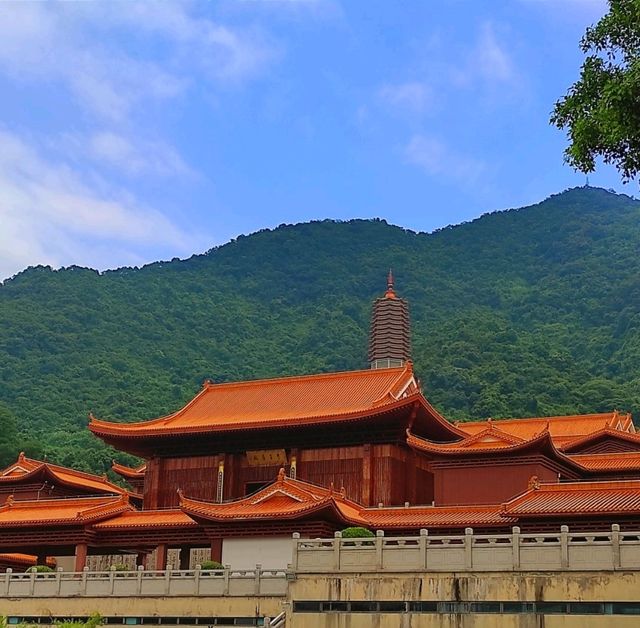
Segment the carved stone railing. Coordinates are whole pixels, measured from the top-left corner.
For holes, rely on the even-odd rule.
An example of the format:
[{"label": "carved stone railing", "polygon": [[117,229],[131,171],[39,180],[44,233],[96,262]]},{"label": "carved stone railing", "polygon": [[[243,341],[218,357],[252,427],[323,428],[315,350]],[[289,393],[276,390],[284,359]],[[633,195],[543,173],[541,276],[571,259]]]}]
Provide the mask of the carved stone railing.
[{"label": "carved stone railing", "polygon": [[139,567],[137,571],[111,571],[92,572],[86,569],[82,572],[65,572],[61,570],[48,573],[13,573],[9,568],[5,574],[0,574],[0,598],[51,597],[125,597],[166,596],[224,596],[243,597],[266,596],[274,597],[285,596],[287,589],[287,572],[283,570],[264,570],[258,564],[254,570],[234,570],[227,568],[220,570],[203,570],[198,567],[193,570],[184,570],[146,571]]},{"label": "carved stone railing", "polygon": [[640,532],[620,532],[619,525],[614,524],[608,532],[570,532],[567,526],[561,526],[560,533],[521,533],[518,527],[512,528],[512,534],[476,535],[470,527],[466,529],[464,535],[450,536],[433,536],[423,529],[418,537],[385,537],[381,530],[372,538],[342,538],[341,533],[336,531],[334,539],[301,539],[297,533],[293,535],[294,541],[292,569],[294,573],[413,572],[568,571],[593,571],[640,570]]}]

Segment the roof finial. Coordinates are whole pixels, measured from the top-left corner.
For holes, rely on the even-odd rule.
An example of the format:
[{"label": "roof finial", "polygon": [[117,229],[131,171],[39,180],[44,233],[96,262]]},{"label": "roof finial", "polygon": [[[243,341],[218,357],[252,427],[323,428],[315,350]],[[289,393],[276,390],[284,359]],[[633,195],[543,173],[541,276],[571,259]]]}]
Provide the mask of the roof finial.
[{"label": "roof finial", "polygon": [[285,478],[285,470],[282,466],[279,470],[278,474],[278,478],[277,478],[279,482],[283,482]]},{"label": "roof finial", "polygon": [[396,298],[394,287],[394,279],[391,267],[387,277],[387,290],[385,294],[385,298]]}]

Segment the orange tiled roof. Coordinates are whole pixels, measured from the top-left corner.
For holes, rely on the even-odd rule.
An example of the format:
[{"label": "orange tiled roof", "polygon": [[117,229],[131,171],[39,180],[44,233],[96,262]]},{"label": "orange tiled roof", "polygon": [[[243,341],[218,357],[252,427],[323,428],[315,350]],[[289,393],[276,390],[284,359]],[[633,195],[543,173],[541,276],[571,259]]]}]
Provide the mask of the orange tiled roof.
[{"label": "orange tiled roof", "polygon": [[27,458],[24,453],[20,453],[17,461],[0,473],[0,484],[15,484],[28,479],[44,471],[54,481],[67,486],[85,489],[94,493],[119,494],[127,493],[126,489],[110,482],[104,477],[64,467],[47,462]]},{"label": "orange tiled roof", "polygon": [[602,429],[591,433],[579,438],[572,440],[564,445],[563,449],[569,452],[578,450],[598,440],[608,438],[629,443],[640,447],[640,433],[618,430],[610,427],[606,427]]},{"label": "orange tiled roof", "polygon": [[[4,553],[0,555],[0,564],[9,564],[29,567],[37,565],[37,557],[33,555],[18,553]],[[55,568],[57,563],[55,557],[46,557],[46,564],[48,567]]]},{"label": "orange tiled roof", "polygon": [[112,470],[116,473],[127,479],[142,479],[145,477],[146,469],[147,465],[144,463],[135,468],[124,465],[119,463],[114,460],[112,464]]},{"label": "orange tiled roof", "polygon": [[546,484],[539,484],[535,481],[529,490],[504,504],[503,511],[507,516],[557,516],[597,514],[608,515],[640,514],[640,480],[625,480],[621,481],[577,482]]},{"label": "orange tiled roof", "polygon": [[582,466],[589,470],[598,471],[611,471],[640,470],[640,451],[635,451],[631,452],[582,454],[567,454],[570,458]]},{"label": "orange tiled roof", "polygon": [[95,434],[108,435],[144,436],[171,433],[192,433],[241,429],[249,429],[345,420],[383,410],[416,393],[417,388],[411,364],[407,363],[404,367],[366,370],[218,384],[206,383],[198,395],[179,411],[170,415],[149,421],[125,424],[98,420],[92,417],[89,427]]},{"label": "orange tiled roof", "polygon": [[636,432],[629,414],[621,414],[616,411],[609,413],[563,416],[510,419],[501,419],[472,422],[459,422],[455,424],[458,428],[471,435],[475,435],[488,429],[494,422],[500,430],[523,440],[529,440],[544,430],[548,430],[556,446],[561,448],[572,441],[608,427],[612,429],[628,432]]},{"label": "orange tiled roof", "polygon": [[416,528],[463,527],[477,525],[508,524],[517,520],[501,513],[501,505],[473,506],[448,506],[393,508],[365,508],[359,514],[366,522],[367,526],[374,528]]},{"label": "orange tiled roof", "polygon": [[99,521],[119,514],[127,510],[134,510],[128,500],[128,495],[124,494],[116,497],[90,497],[63,499],[51,499],[18,501],[10,498],[0,508],[0,527],[17,527],[27,525],[48,527],[52,525],[80,525]]},{"label": "orange tiled roof", "polygon": [[[549,433],[544,431],[527,440],[514,439],[509,436],[509,440],[504,440],[500,437],[495,435],[496,431],[485,430],[477,434],[478,440],[473,437],[450,443],[440,443],[427,440],[407,431],[407,444],[417,450],[429,453],[455,456],[468,454],[473,455],[480,453],[507,452],[516,452],[540,444],[549,444],[553,447]],[[490,435],[492,439],[486,440],[482,439],[486,435]]]},{"label": "orange tiled roof", "polygon": [[252,495],[231,502],[215,503],[192,499],[180,494],[180,508],[191,516],[215,521],[253,519],[267,519],[276,517],[280,519],[296,519],[326,508],[333,509],[335,513],[346,521],[357,523],[364,523],[357,515],[361,509],[360,505],[347,499],[343,493],[298,480],[286,477],[282,469],[277,480]]},{"label": "orange tiled roof", "polygon": [[132,510],[126,511],[114,517],[100,522],[92,527],[99,530],[108,530],[123,529],[157,527],[196,527],[196,522],[180,509],[169,509],[165,510],[146,510],[138,511]]}]

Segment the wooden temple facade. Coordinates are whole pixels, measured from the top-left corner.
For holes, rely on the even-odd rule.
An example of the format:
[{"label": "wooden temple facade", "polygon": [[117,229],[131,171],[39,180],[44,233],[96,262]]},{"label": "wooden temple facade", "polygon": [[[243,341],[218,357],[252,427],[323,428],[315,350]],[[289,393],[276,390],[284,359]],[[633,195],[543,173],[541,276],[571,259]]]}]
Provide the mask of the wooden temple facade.
[{"label": "wooden temple facade", "polygon": [[576,416],[452,423],[439,414],[421,392],[410,359],[410,333],[407,303],[396,296],[391,275],[386,294],[375,302],[368,355],[371,368],[366,370],[219,384],[207,382],[187,405],[171,415],[137,423],[109,422],[92,417],[88,429],[107,444],[144,460],[134,469],[114,462],[113,469],[131,485],[130,491],[104,478],[21,456],[0,475],[0,566],[29,557],[44,564],[52,556],[74,556],[74,569],[82,569],[89,554],[133,553],[149,567],[165,568],[169,549],[180,549],[180,566],[187,567],[190,548],[207,548],[213,560],[224,560],[226,548],[236,547],[241,540],[285,539],[295,532],[313,537],[330,535],[351,524],[398,533],[411,533],[423,528],[456,533],[470,526],[477,530],[547,529],[566,524],[597,530],[618,522],[622,528],[640,525],[640,438],[629,415],[616,412]]}]

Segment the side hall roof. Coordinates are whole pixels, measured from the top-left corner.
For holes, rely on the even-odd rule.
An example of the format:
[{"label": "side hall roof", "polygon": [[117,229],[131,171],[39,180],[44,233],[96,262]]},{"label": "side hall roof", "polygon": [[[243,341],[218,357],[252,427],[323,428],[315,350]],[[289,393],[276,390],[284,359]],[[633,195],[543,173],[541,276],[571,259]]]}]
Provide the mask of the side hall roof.
[{"label": "side hall roof", "polygon": [[62,498],[18,501],[10,497],[0,508],[0,527],[20,527],[24,526],[41,527],[46,527],[65,525],[83,525],[100,521],[134,508],[129,502],[127,494],[109,497]]},{"label": "side hall roof", "polygon": [[[500,504],[484,506],[466,506],[375,507],[366,508],[348,499],[342,490],[340,492],[286,477],[282,469],[277,480],[254,494],[231,502],[215,503],[192,499],[181,495],[180,507],[193,518],[202,520],[236,522],[251,520],[288,520],[303,519],[329,510],[332,516],[345,525],[357,525],[373,528],[397,529],[418,528],[446,528],[476,525],[496,525],[514,523],[515,519],[501,513]],[[99,526],[109,526],[107,522]]]},{"label": "side hall roof", "polygon": [[346,522],[360,524],[366,523],[357,516],[362,507],[358,504],[347,499],[343,491],[339,492],[295,479],[286,476],[282,468],[276,481],[251,495],[231,502],[213,503],[189,498],[180,493],[180,508],[193,518],[215,521],[236,521],[252,519],[300,519],[329,508],[337,519]]},{"label": "side hall roof", "polygon": [[555,445],[561,449],[578,439],[607,428],[613,430],[629,433],[636,433],[630,414],[614,411],[608,413],[562,416],[524,418],[518,419],[489,419],[484,421],[464,422],[456,422],[456,427],[472,436],[484,431],[493,425],[503,432],[524,440],[529,440],[547,428]]},{"label": "side hall roof", "polygon": [[0,472],[0,486],[7,485],[18,485],[33,478],[44,476],[48,477],[51,481],[65,486],[82,490],[86,493],[97,494],[114,494],[118,495],[129,493],[126,489],[108,481],[106,477],[80,471],[43,461],[28,458],[21,452],[16,462],[10,465]]},{"label": "side hall roof", "polygon": [[514,517],[551,517],[591,515],[616,516],[628,514],[640,514],[640,480],[601,481],[593,482],[573,482],[546,484],[539,483],[536,478],[532,478],[529,489],[524,493],[503,504],[502,513]]}]

